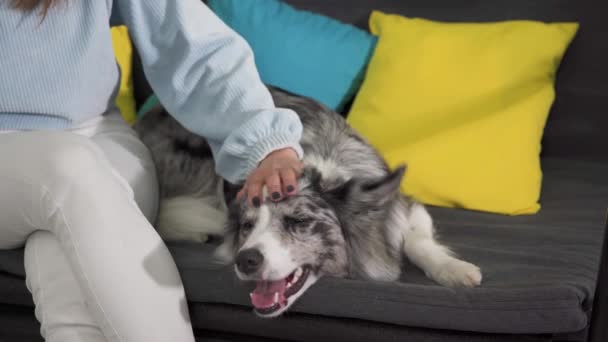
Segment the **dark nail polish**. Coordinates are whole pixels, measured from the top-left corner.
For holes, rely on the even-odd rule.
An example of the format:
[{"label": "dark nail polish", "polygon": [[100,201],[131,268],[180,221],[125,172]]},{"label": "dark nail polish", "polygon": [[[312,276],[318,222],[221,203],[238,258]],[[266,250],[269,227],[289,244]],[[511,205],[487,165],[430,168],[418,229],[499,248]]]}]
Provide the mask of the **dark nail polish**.
[{"label": "dark nail polish", "polygon": [[293,192],[295,190],[293,186],[289,185],[290,186],[287,186],[286,190],[288,190],[286,191],[290,193]]},{"label": "dark nail polish", "polygon": [[259,208],[260,206],[260,201],[259,197],[254,197],[252,200],[252,205],[253,203],[254,207]]},{"label": "dark nail polish", "polygon": [[281,196],[282,195],[278,192],[274,192],[272,193],[272,197],[274,200],[278,200]]}]

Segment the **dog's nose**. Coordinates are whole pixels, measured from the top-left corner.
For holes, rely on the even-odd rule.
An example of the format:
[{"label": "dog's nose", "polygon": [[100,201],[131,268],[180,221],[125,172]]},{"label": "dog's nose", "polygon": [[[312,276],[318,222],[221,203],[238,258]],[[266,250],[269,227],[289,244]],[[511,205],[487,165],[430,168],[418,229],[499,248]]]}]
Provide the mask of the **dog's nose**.
[{"label": "dog's nose", "polygon": [[239,252],[236,258],[236,263],[238,270],[244,274],[249,275],[258,271],[263,262],[264,258],[258,249],[251,248]]}]

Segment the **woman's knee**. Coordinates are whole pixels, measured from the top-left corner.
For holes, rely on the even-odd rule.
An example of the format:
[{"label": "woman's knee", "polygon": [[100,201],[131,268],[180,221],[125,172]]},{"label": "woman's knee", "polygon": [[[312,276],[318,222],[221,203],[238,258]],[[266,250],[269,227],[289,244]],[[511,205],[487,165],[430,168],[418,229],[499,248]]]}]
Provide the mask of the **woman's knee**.
[{"label": "woman's knee", "polygon": [[26,284],[31,293],[38,289],[39,285],[37,281],[40,277],[39,273],[40,271],[40,249],[44,249],[44,261],[48,261],[49,252],[58,249],[58,247],[54,247],[59,244],[54,235],[50,232],[42,230],[38,230],[30,234],[25,245],[24,252],[24,266],[26,274]]}]

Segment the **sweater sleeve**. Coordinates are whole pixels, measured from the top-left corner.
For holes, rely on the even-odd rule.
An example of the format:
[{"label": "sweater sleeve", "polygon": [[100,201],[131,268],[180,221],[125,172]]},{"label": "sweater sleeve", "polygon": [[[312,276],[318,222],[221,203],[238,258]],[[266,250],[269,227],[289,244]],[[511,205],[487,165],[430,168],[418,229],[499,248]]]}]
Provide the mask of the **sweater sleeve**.
[{"label": "sweater sleeve", "polygon": [[187,129],[207,139],[212,149],[218,174],[233,184],[243,181],[265,156],[276,149],[292,147],[301,158],[303,153],[299,143],[302,133],[302,125],[297,115],[291,110],[276,108],[268,90],[262,82],[256,69],[251,49],[244,39],[229,28],[201,0],[114,0],[122,18],[129,29],[133,41],[142,61],[144,72],[153,90],[167,111]]}]

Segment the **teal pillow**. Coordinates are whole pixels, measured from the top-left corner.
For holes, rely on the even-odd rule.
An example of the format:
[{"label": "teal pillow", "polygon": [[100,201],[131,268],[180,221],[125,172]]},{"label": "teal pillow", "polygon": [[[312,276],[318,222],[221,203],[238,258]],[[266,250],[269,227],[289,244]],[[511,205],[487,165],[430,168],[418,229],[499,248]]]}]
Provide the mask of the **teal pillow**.
[{"label": "teal pillow", "polygon": [[255,62],[263,82],[283,89],[298,95],[310,97],[337,111],[341,111],[345,105],[353,98],[362,81],[366,67],[375,47],[377,39],[368,32],[325,16],[297,9],[278,0],[209,0],[208,5],[227,25],[244,37],[254,52]]},{"label": "teal pillow", "polygon": [[159,101],[155,94],[151,94],[146,100],[137,111],[137,116],[138,118],[142,116],[157,105]]}]

